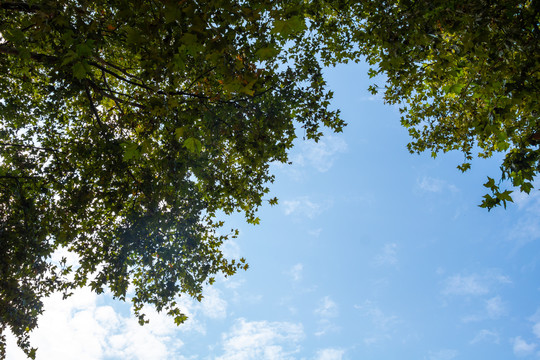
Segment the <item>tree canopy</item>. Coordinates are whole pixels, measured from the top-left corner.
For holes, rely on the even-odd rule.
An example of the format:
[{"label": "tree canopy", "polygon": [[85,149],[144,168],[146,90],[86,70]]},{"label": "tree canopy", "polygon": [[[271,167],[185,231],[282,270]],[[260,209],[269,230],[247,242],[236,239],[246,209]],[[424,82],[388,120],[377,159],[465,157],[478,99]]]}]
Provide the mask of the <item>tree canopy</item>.
[{"label": "tree canopy", "polygon": [[[329,107],[332,94],[325,86],[322,66],[365,59],[372,65],[371,75],[385,74],[384,100],[401,105],[403,126],[408,127],[413,140],[409,145],[410,152],[460,150],[466,157],[459,169],[466,171],[473,156],[489,157],[495,152],[505,152],[501,178],[529,193],[540,165],[538,103],[539,63],[539,7],[537,1],[380,0],[365,2],[339,0],[287,1],[93,0],[0,1],[0,332],[8,327],[17,336],[19,345],[31,357],[36,356],[28,337],[43,309],[41,299],[56,290],[68,294],[76,286],[89,286],[98,293],[108,288],[116,298],[125,300],[130,285],[136,316],[144,323],[143,305],[150,304],[174,317],[178,324],[186,319],[174,300],[181,293],[201,299],[203,286],[221,272],[227,276],[247,266],[244,259],[225,259],[219,246],[236,231],[224,231],[218,213],[244,212],[248,222],[257,224],[256,210],[265,200],[273,204],[277,200],[265,197],[273,177],[268,168],[271,161],[285,162],[299,126],[307,138],[320,139],[322,126],[341,132],[345,122]],[[488,208],[511,201],[510,193],[490,178],[483,206]],[[50,262],[51,254],[62,247],[80,256],[78,268]]]},{"label": "tree canopy", "polygon": [[[68,293],[75,286],[88,286],[98,293],[109,287],[114,297],[124,300],[129,285],[133,286],[132,300],[137,317],[144,323],[143,304],[153,304],[158,311],[166,311],[180,324],[185,318],[174,299],[180,292],[201,299],[203,283],[212,283],[216,273],[230,274],[247,266],[244,259],[225,259],[219,248],[225,239],[236,234],[223,231],[215,213],[244,212],[249,223],[258,223],[255,213],[273,178],[268,169],[271,161],[285,162],[295,136],[295,123],[304,128],[307,138],[319,138],[321,124],[339,132],[344,125],[337,112],[328,109],[331,93],[325,89],[318,58],[317,36],[310,36],[317,22],[307,23],[301,2],[247,1],[89,1],[52,1],[0,2],[0,222],[0,329],[10,328],[29,357],[35,356],[27,338],[42,310],[41,298],[56,290]],[[79,256],[81,265],[75,268],[49,262],[51,253],[63,247]],[[312,7],[314,18],[325,19],[321,11]]]},{"label": "tree canopy", "polygon": [[[440,152],[457,150],[464,152],[465,162],[458,167],[461,171],[469,170],[474,155],[486,158],[498,152],[505,154],[501,168],[501,180],[509,180],[511,185],[528,194],[533,188],[533,181],[540,168],[540,42],[540,3],[535,0],[507,0],[501,1],[479,0],[465,1],[429,0],[405,0],[401,1],[373,1],[360,4],[352,13],[359,17],[354,42],[360,44],[360,50],[372,66],[371,75],[384,74],[388,80],[383,91],[386,102],[400,105],[403,125],[408,128],[413,141],[408,145],[410,152],[430,151],[434,157]],[[481,206],[490,209],[511,200],[511,189],[504,189],[501,182],[489,178],[485,185],[491,193],[485,196]]]}]

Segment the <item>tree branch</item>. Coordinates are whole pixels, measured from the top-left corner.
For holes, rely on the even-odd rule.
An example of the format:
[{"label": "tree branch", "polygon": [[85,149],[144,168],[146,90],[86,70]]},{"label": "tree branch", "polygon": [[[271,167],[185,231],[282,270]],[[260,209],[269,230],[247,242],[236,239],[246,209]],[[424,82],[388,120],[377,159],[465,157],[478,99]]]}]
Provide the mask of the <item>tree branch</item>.
[{"label": "tree branch", "polygon": [[[30,57],[34,60],[44,63],[54,63],[60,60],[58,57],[44,54],[30,52]],[[20,51],[19,50],[15,48],[10,46],[0,45],[0,53],[12,55],[20,55]]]},{"label": "tree branch", "polygon": [[93,61],[89,61],[88,64],[95,67],[108,74],[120,80],[128,83],[132,85],[146,89],[154,92],[155,90],[148,86],[142,83],[140,83],[130,80],[125,77],[120,75]]},{"label": "tree branch", "polygon": [[103,123],[102,123],[98,112],[93,101],[90,91],[87,84],[85,84],[85,91],[90,104],[91,109],[101,129],[102,127],[103,129]]},{"label": "tree branch", "polygon": [[37,179],[41,179],[41,177],[35,176],[31,176],[25,175],[21,176],[9,175],[0,175],[0,179],[12,179],[17,181],[18,183],[18,179],[33,179],[33,180]]},{"label": "tree branch", "polygon": [[[110,87],[107,81],[105,73],[102,70],[102,78],[105,85],[110,93],[112,93],[114,92]],[[124,112],[120,105],[118,100],[114,99],[112,100],[115,102],[116,106],[122,115],[124,115]]]},{"label": "tree branch", "polygon": [[34,4],[30,4],[23,2],[0,2],[0,9],[13,10],[30,13],[33,13],[42,10],[42,6]]},{"label": "tree branch", "polygon": [[147,85],[130,80],[123,76],[110,70],[103,66],[93,61],[89,61],[88,64],[93,66],[122,81],[126,82],[130,84],[150,91],[160,95],[169,95],[173,96],[178,95],[193,97],[201,99],[206,99],[207,101],[210,97],[202,95],[189,93],[182,91],[167,92],[160,90],[157,91],[151,87]]},{"label": "tree branch", "polygon": [[[107,92],[106,89],[104,89],[100,87],[92,81],[88,80],[93,89],[98,92],[103,96],[108,98],[116,102],[123,103],[121,104],[126,104],[143,109],[145,108],[145,106],[141,104],[135,102],[124,100]],[[130,96],[126,94],[120,93],[114,91],[109,88],[110,93],[117,93],[127,97],[131,97]]]},{"label": "tree branch", "polygon": [[120,72],[126,76],[130,77],[142,82],[142,80],[136,76],[132,74],[131,74],[121,67],[117,65],[113,64],[98,57],[95,58],[103,65],[109,66],[114,69]]},{"label": "tree branch", "polygon": [[[119,80],[152,92],[159,95],[178,96],[184,96],[206,100],[210,100],[211,97],[204,95],[195,94],[183,91],[169,91],[157,90],[145,84],[133,81],[93,61],[88,61],[88,64],[95,67]],[[31,59],[44,63],[55,63],[60,60],[58,57],[49,55],[31,52],[30,55]],[[15,55],[19,55],[20,51],[16,48],[3,45],[0,45],[0,53]],[[222,103],[233,103],[236,101],[218,101]],[[111,97],[113,95],[103,95],[115,100],[115,98]],[[136,106],[142,107],[138,103]],[[136,105],[133,102],[132,105]]]},{"label": "tree branch", "polygon": [[19,144],[10,143],[0,142],[0,146],[4,146],[19,147],[31,148],[39,150],[47,151],[55,153],[59,152],[58,151],[57,149],[47,148],[35,146],[31,145]]}]

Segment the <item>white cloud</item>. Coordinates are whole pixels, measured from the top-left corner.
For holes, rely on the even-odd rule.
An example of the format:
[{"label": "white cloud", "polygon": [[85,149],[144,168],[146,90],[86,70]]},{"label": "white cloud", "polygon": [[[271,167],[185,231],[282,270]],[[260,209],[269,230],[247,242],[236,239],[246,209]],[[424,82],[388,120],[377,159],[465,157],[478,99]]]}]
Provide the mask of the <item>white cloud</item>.
[{"label": "white cloud", "polygon": [[488,294],[494,285],[506,284],[511,283],[511,280],[506,276],[500,274],[494,271],[489,271],[483,274],[479,274],[463,275],[459,274],[451,276],[446,279],[444,288],[441,292],[445,295],[478,296]]},{"label": "white cloud", "polygon": [[[108,357],[131,359],[159,359],[180,358],[176,351],[182,346],[182,342],[176,337],[181,328],[176,326],[171,318],[164,314],[159,314],[152,308],[145,309],[150,323],[144,326],[140,326],[135,318],[129,315],[125,316],[110,305],[99,305],[105,301],[111,301],[110,296],[104,295],[98,296],[86,288],[75,291],[73,295],[66,300],[62,300],[61,294],[55,294],[44,300],[45,313],[39,318],[39,326],[31,335],[32,344],[38,348],[37,359],[69,359],[73,358],[93,360]],[[8,348],[8,359],[25,359],[20,350],[16,348],[12,336]],[[198,330],[193,325],[191,330]],[[188,313],[190,309],[184,308]]]},{"label": "white cloud", "polygon": [[374,260],[376,265],[390,265],[394,266],[397,265],[398,260],[397,259],[397,244],[395,243],[387,243],[389,244],[385,244],[380,254],[376,256]]},{"label": "white cloud", "polygon": [[[512,194],[512,198],[514,202],[518,207],[520,209],[524,209],[528,211],[537,213],[540,212],[540,192],[536,190],[536,191],[533,190],[529,195],[516,189]],[[540,184],[534,183],[535,188],[538,188]]]},{"label": "white cloud", "polygon": [[446,281],[446,285],[443,291],[443,294],[452,295],[481,295],[485,294],[489,291],[488,287],[484,284],[475,276],[469,276],[455,275],[450,277]]},{"label": "white cloud", "polygon": [[337,317],[339,313],[338,306],[328,295],[320,300],[319,305],[314,312],[319,318],[317,331],[314,334],[319,337],[324,335],[330,332],[337,332],[340,328],[334,324],[331,319]]},{"label": "white cloud", "polygon": [[485,329],[481,329],[470,342],[470,344],[474,344],[484,342],[486,342],[498,344],[499,342],[499,334],[496,332]]},{"label": "white cloud", "polygon": [[506,309],[505,305],[500,296],[495,296],[484,300],[484,311],[480,313],[469,315],[462,318],[462,321],[466,323],[482,321],[488,319],[497,319],[506,314]]},{"label": "white cloud", "polygon": [[223,243],[221,247],[221,251],[222,251],[224,256],[229,259],[238,259],[240,256],[241,250],[240,252],[240,247],[237,242],[233,239],[228,239]]},{"label": "white cloud", "polygon": [[299,263],[295,265],[286,273],[290,276],[290,277],[292,281],[297,282],[301,280],[302,278],[303,268],[303,264]]},{"label": "white cloud", "polygon": [[321,317],[325,318],[336,317],[338,314],[338,307],[336,303],[328,296],[325,297],[320,300],[320,305],[316,308],[315,313],[316,314]]},{"label": "white cloud", "polygon": [[450,360],[456,358],[459,352],[453,349],[443,349],[438,351],[433,352],[429,352],[428,357],[429,360]]},{"label": "white cloud", "polygon": [[[374,328],[384,333],[384,337],[388,337],[388,332],[392,330],[399,322],[398,316],[392,315],[387,315],[375,304],[371,301],[367,300],[361,305],[354,305],[355,308],[361,311],[362,316],[367,317],[371,322]],[[372,335],[368,340],[370,343],[377,342],[379,338]]]},{"label": "white cloud", "polygon": [[487,314],[489,318],[495,319],[503,315],[506,311],[505,307],[500,297],[501,296],[496,296],[486,300],[485,306]]},{"label": "white cloud", "polygon": [[374,95],[364,96],[360,97],[359,100],[362,101],[368,101],[370,102],[375,101],[380,102],[384,102],[384,96],[383,92],[380,92],[380,91]]},{"label": "white cloud", "polygon": [[204,297],[200,304],[202,313],[205,316],[214,319],[224,319],[227,315],[227,302],[221,298],[221,292],[217,289],[213,287],[209,286],[203,290]]},{"label": "white cloud", "polygon": [[338,332],[341,328],[334,323],[328,319],[320,319],[317,329],[314,333],[315,336],[320,337],[329,333],[334,332]]},{"label": "white cloud", "polygon": [[304,216],[309,218],[313,218],[318,215],[322,212],[321,205],[313,202],[307,197],[299,197],[293,200],[287,200],[283,201],[283,206],[285,215],[291,215]]},{"label": "white cloud", "polygon": [[533,329],[532,330],[535,336],[540,339],[540,322],[538,322],[533,325]]},{"label": "white cloud", "polygon": [[298,145],[299,153],[294,154],[290,157],[293,163],[299,166],[309,166],[313,167],[320,172],[326,172],[331,168],[338,154],[347,151],[347,144],[341,137],[328,135],[330,136],[324,136],[318,143],[311,140],[304,141]]},{"label": "white cloud", "polygon": [[536,347],[536,344],[532,343],[528,343],[519,336],[513,339],[513,351],[516,356],[526,356],[532,354]]},{"label": "white cloud", "polygon": [[65,259],[66,261],[65,265],[68,266],[78,267],[80,258],[78,255],[68,250],[67,248],[63,247],[59,247],[51,256],[51,262],[55,264],[59,264],[62,259]]},{"label": "white cloud", "polygon": [[340,360],[342,359],[345,352],[345,351],[341,349],[337,349],[330,348],[326,349],[318,350],[316,354],[315,360]]},{"label": "white cloud", "polygon": [[486,284],[483,283],[477,276],[473,275],[469,276],[455,275],[447,279],[445,288],[443,291],[444,294],[459,295],[482,295],[488,293],[489,290]]},{"label": "white cloud", "polygon": [[303,325],[286,322],[249,321],[242,318],[236,320],[235,324],[230,332],[222,335],[224,354],[216,359],[223,360],[240,360],[263,359],[273,360],[276,359],[293,359],[293,355],[299,351],[299,342],[304,338]]},{"label": "white cloud", "polygon": [[245,283],[245,279],[240,279],[233,277],[229,277],[219,276],[219,282],[222,283],[225,288],[235,290],[241,287]]},{"label": "white cloud", "polygon": [[540,238],[540,225],[538,222],[538,214],[526,213],[521,217],[511,229],[508,234],[508,239],[517,245],[514,251],[519,249],[527,244],[532,242]]},{"label": "white cloud", "polygon": [[458,190],[454,185],[450,184],[444,180],[430,177],[424,177],[421,179],[417,179],[417,185],[420,190],[427,192],[437,193],[445,191],[457,192]]},{"label": "white cloud", "polygon": [[308,231],[309,234],[315,237],[319,237],[323,229],[321,228],[316,228],[318,229],[313,229]]},{"label": "white cloud", "polygon": [[365,337],[363,340],[364,344],[367,346],[373,345],[374,344],[381,340],[379,339],[381,338],[374,336],[370,336],[372,337]]},{"label": "white cloud", "polygon": [[[539,239],[540,237],[540,225],[537,220],[540,213],[540,191],[535,190],[529,194],[521,192],[516,188],[512,195],[514,202],[521,212],[519,219],[515,224],[508,232],[508,239],[514,243],[516,247],[513,249],[513,253],[529,243]],[[540,184],[534,183],[537,188]]]}]

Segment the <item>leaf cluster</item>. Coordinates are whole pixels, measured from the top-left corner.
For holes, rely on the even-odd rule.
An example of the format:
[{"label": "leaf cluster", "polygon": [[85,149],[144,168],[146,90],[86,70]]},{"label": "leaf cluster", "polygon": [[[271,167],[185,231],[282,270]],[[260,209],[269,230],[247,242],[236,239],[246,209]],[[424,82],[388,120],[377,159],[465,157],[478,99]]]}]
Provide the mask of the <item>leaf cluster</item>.
[{"label": "leaf cluster", "polygon": [[[383,75],[387,78],[387,84],[383,90],[385,102],[399,105],[403,115],[401,122],[408,129],[413,140],[408,146],[412,153],[428,151],[434,156],[441,152],[456,150],[463,152],[465,160],[458,168],[463,171],[468,170],[475,153],[482,158],[491,157],[497,151],[506,155],[501,167],[501,180],[510,180],[511,185],[527,193],[533,188],[533,180],[540,168],[540,151],[538,147],[540,136],[539,84],[540,80],[540,11],[538,0],[487,1],[408,0],[404,1],[375,1],[359,4],[355,10],[356,26],[350,28],[360,52],[372,66],[370,76]],[[488,196],[481,206],[489,209],[510,200],[509,191],[500,191],[499,184],[488,186],[494,197]],[[370,90],[378,92],[374,86]]]},{"label": "leaf cluster", "polygon": [[[307,4],[294,1],[151,1],[31,0],[24,2],[0,1],[0,272],[0,330],[9,327],[18,338],[19,344],[31,358],[36,354],[28,341],[28,333],[36,327],[37,316],[43,311],[41,299],[54,291],[64,291],[66,297],[75,287],[88,286],[99,294],[108,289],[117,299],[130,300],[141,323],[145,322],[143,307],[148,303],[173,316],[178,324],[186,318],[177,304],[177,297],[183,293],[200,300],[204,283],[212,283],[216,274],[232,275],[239,269],[247,269],[247,262],[225,259],[219,247],[228,238],[236,236],[235,229],[224,236],[216,213],[244,212],[249,223],[259,223],[255,213],[273,180],[268,168],[271,161],[285,162],[295,136],[295,123],[304,128],[308,138],[319,139],[321,124],[340,132],[344,124],[337,112],[329,109],[330,92],[326,90],[317,56],[320,51],[313,24],[306,21]],[[74,267],[51,263],[51,254],[62,247],[79,256],[79,264]]]}]

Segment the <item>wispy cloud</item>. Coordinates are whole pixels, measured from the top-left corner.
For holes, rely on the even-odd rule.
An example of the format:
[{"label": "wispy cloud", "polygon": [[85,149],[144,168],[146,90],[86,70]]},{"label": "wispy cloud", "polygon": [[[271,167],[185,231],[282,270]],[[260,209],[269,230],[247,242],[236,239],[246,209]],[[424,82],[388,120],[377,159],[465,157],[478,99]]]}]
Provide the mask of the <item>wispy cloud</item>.
[{"label": "wispy cloud", "polygon": [[464,276],[462,275],[455,275],[448,278],[444,289],[442,294],[451,295],[482,295],[488,293],[489,289],[487,284],[486,284],[480,279],[475,275]]},{"label": "wispy cloud", "polygon": [[299,263],[297,264],[295,264],[292,268],[287,271],[287,273],[290,277],[292,281],[297,282],[301,280],[302,279],[303,271],[303,264]]},{"label": "wispy cloud", "polygon": [[217,319],[224,319],[227,315],[227,308],[228,304],[221,296],[221,292],[214,287],[210,286],[205,288],[204,293],[204,297],[200,304],[202,314],[208,318]]},{"label": "wispy cloud", "polygon": [[534,315],[529,318],[529,319],[533,324],[532,331],[535,336],[539,339],[540,339],[540,307],[535,313]]},{"label": "wispy cloud", "polygon": [[475,296],[484,295],[490,292],[492,287],[496,285],[512,283],[511,282],[510,278],[495,271],[488,271],[482,274],[475,274],[475,273],[468,275],[457,274],[447,278],[442,292],[445,295],[470,296]]},{"label": "wispy cloud", "polygon": [[[525,340],[519,335],[511,340],[513,347],[513,351],[516,356],[523,357],[531,355],[537,348],[538,344],[534,342],[529,342]],[[540,307],[528,320],[533,323],[532,328],[532,332],[537,339],[540,339]]]},{"label": "wispy cloud", "polygon": [[282,359],[292,359],[294,354],[299,351],[299,343],[304,337],[303,325],[287,322],[249,321],[240,317],[235,323],[230,332],[223,334],[222,338],[223,354],[216,359],[221,360]]},{"label": "wispy cloud", "polygon": [[299,197],[295,199],[291,200],[283,200],[282,204],[285,215],[293,215],[306,217],[313,218],[321,213],[322,209],[321,205],[311,201],[309,197],[305,196],[303,197]]},{"label": "wispy cloud", "polygon": [[441,179],[424,176],[424,177],[417,179],[417,185],[419,189],[425,192],[439,193],[444,191],[457,192],[458,188],[452,184],[450,184],[446,181]]},{"label": "wispy cloud", "polygon": [[[531,212],[540,213],[540,191],[532,191],[529,195],[516,189],[512,194],[513,201],[518,207],[518,208],[526,210]],[[535,183],[536,188],[540,187],[540,183]]]},{"label": "wispy cloud", "polygon": [[315,237],[319,237],[323,229],[321,228],[318,228],[310,230],[309,229],[308,234],[309,234]]},{"label": "wispy cloud", "polygon": [[466,316],[462,318],[462,321],[466,323],[482,321],[488,319],[497,319],[506,314],[506,306],[499,295],[484,300],[484,307],[483,311],[475,314]]},{"label": "wispy cloud", "polygon": [[314,168],[320,172],[327,172],[332,166],[339,153],[344,153],[347,149],[347,144],[341,137],[329,135],[324,137],[318,142],[308,140],[301,142],[298,147],[299,151],[291,156],[292,163],[302,167],[309,166]]},{"label": "wispy cloud", "polygon": [[513,351],[516,356],[526,356],[531,355],[534,351],[537,345],[533,343],[529,343],[524,340],[519,336],[513,339]]},{"label": "wispy cloud", "polygon": [[314,335],[318,336],[322,336],[330,332],[334,332],[339,330],[339,327],[334,323],[332,319],[338,316],[339,312],[338,305],[328,296],[326,296],[320,300],[319,305],[314,312],[319,318],[318,323],[318,328]]},{"label": "wispy cloud", "polygon": [[231,259],[235,258],[235,259],[239,258],[241,253],[240,248],[240,247],[237,242],[233,239],[229,239],[225,241],[221,247],[223,254],[226,258]]},{"label": "wispy cloud", "polygon": [[384,93],[380,91],[374,95],[364,96],[360,97],[359,100],[359,101],[366,102],[375,102],[373,101],[380,102],[384,102]]},{"label": "wispy cloud", "polygon": [[327,349],[318,350],[316,354],[315,360],[340,360],[342,359],[345,352],[344,350],[340,349],[329,348]]},{"label": "wispy cloud", "polygon": [[488,318],[495,319],[500,317],[506,313],[506,308],[500,296],[495,296],[485,301],[485,307],[487,314]]},{"label": "wispy cloud", "polygon": [[389,243],[384,245],[382,250],[380,254],[376,256],[374,260],[375,264],[380,266],[387,265],[395,266],[398,262],[397,255],[397,244],[395,243]]},{"label": "wispy cloud", "polygon": [[538,216],[540,213],[536,214],[529,213],[525,213],[516,223],[511,229],[508,233],[508,239],[516,245],[516,247],[513,251],[515,252],[524,246],[540,238],[540,225],[538,221]]},{"label": "wispy cloud", "polygon": [[364,317],[368,319],[370,323],[369,327],[369,331],[363,338],[364,344],[369,346],[392,338],[397,329],[398,324],[400,324],[400,320],[396,315],[392,315],[385,312],[375,303],[367,299],[363,304],[353,306],[360,311],[360,314]]},{"label": "wispy cloud", "polygon": [[336,317],[339,313],[337,304],[328,296],[325,296],[325,297],[321,299],[320,304],[315,310],[315,314],[323,318],[327,318]]},{"label": "wispy cloud", "polygon": [[458,355],[458,351],[453,349],[440,349],[442,350],[434,351],[430,351],[428,355],[428,359],[431,360],[450,360],[456,358]]},{"label": "wispy cloud", "polygon": [[[540,225],[538,221],[538,218],[540,214],[540,191],[536,190],[528,195],[517,190],[512,193],[512,197],[520,212],[519,220],[509,229],[507,237],[509,241],[515,244],[514,253],[526,245],[536,240],[540,239]],[[539,186],[540,184],[536,182],[535,186]]]},{"label": "wispy cloud", "polygon": [[485,342],[498,344],[500,340],[499,335],[497,332],[485,329],[481,329],[470,342],[470,344],[475,344]]}]

